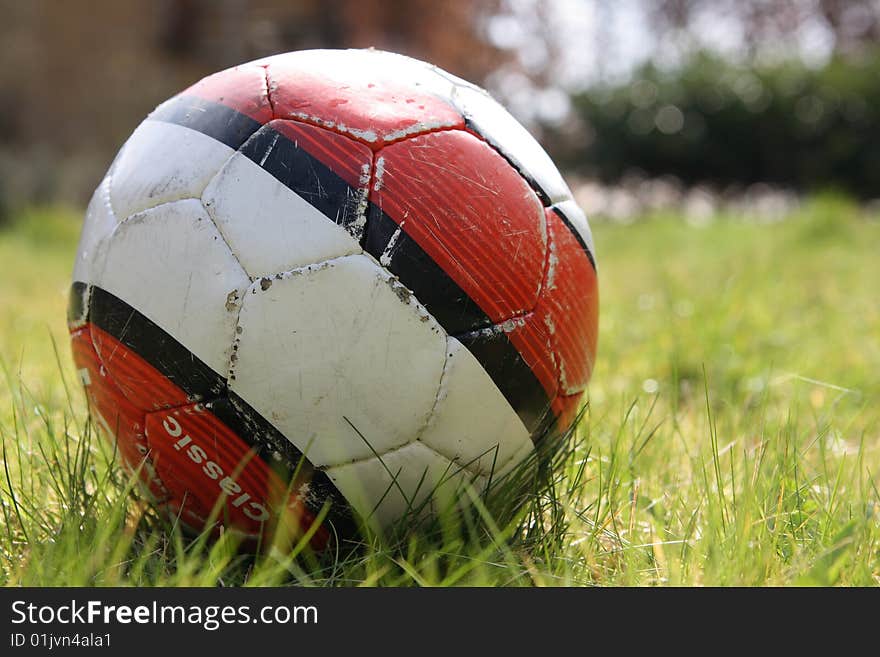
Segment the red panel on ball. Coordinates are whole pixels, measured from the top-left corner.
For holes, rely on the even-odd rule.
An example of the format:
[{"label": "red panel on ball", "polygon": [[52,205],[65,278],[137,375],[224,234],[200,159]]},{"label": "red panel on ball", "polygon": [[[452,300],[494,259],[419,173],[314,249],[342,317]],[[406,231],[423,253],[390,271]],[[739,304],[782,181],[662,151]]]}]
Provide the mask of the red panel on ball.
[{"label": "red panel on ball", "polygon": [[[190,518],[198,518],[203,525],[211,517],[228,528],[234,528],[253,536],[274,525],[277,519],[272,510],[285,509],[288,515],[285,519],[288,528],[309,529],[315,517],[305,508],[297,490],[292,490],[288,500],[287,486],[256,452],[207,409],[198,403],[147,414],[146,431],[157,470],[169,489],[171,497],[178,505],[184,500],[184,508]],[[327,529],[320,527],[313,543],[323,545],[329,540]],[[219,508],[214,507],[222,497]]]},{"label": "red panel on ball", "polygon": [[[74,357],[90,401],[103,427],[116,437],[120,452],[127,464],[134,469],[148,455],[141,474],[155,496],[166,502],[171,513],[178,514],[193,529],[202,530],[218,499],[226,493],[217,521],[228,528],[236,528],[252,538],[257,537],[267,520],[274,531],[278,526],[280,508],[284,510],[284,530],[294,540],[315,522],[315,515],[304,506],[302,482],[297,482],[288,495],[288,484],[234,432],[202,405],[182,402],[174,408],[145,413],[122,394],[93,346],[90,330],[97,335],[102,348],[130,383],[136,380],[139,386],[133,397],[142,404],[153,394],[162,399],[187,399],[182,390],[170,395],[174,384],[123,344],[96,326],[87,325],[71,333]],[[329,540],[329,531],[322,525],[311,540],[313,547],[323,548]]]},{"label": "red panel on ball", "polygon": [[160,373],[143,358],[96,325],[91,323],[91,336],[96,350],[104,366],[110,373],[119,389],[132,404],[143,411],[148,411],[179,406],[191,401],[184,392],[171,381]]},{"label": "red panel on ball", "polygon": [[557,428],[562,431],[567,430],[577,416],[584,393],[577,393],[572,395],[560,395],[555,398],[551,405],[552,410],[557,419]]},{"label": "red panel on ball", "polygon": [[546,209],[550,254],[546,280],[534,312],[546,325],[560,373],[560,392],[567,395],[583,391],[589,381],[596,353],[598,328],[598,289],[596,272],[585,251],[570,229],[554,211]]},{"label": "red panel on ball", "polygon": [[330,169],[353,188],[364,188],[369,178],[369,167],[372,161],[372,152],[365,145],[326,129],[296,121],[286,120],[277,120],[270,122],[269,127],[286,137]]},{"label": "red panel on ball", "polygon": [[219,72],[204,78],[187,89],[180,95],[193,96],[225,105],[262,123],[270,121],[273,117],[272,109],[267,96],[266,76],[264,67],[251,64],[247,64]]},{"label": "red panel on ball", "polygon": [[[309,68],[309,60],[281,55],[261,61],[267,68],[269,79],[269,91],[275,118],[288,118],[308,121],[329,128],[375,147],[432,129],[455,127],[464,128],[464,119],[450,103],[435,95],[396,81],[394,71],[378,66],[366,78],[361,71],[343,67],[326,68],[318,72]],[[425,75],[431,75],[426,66]]]},{"label": "red panel on ball", "polygon": [[514,346],[546,392],[548,399],[552,399],[556,394],[558,389],[558,367],[553,354],[549,333],[546,326],[539,316],[534,313],[530,313],[525,316],[511,321],[513,327],[505,332],[509,340]]},{"label": "red panel on ball", "polygon": [[539,201],[524,179],[491,147],[470,133],[455,130],[428,134],[387,147],[380,152],[381,175],[377,172],[371,200],[396,222],[496,324],[532,309],[538,297],[545,261],[545,236],[543,212]]},{"label": "red panel on ball", "polygon": [[131,472],[139,472],[141,479],[158,500],[166,498],[166,491],[155,471],[148,453],[149,449],[145,434],[144,412],[132,405],[119,390],[93,348],[89,324],[71,333],[73,357],[95,421],[107,435],[108,439],[115,440],[121,460]]}]

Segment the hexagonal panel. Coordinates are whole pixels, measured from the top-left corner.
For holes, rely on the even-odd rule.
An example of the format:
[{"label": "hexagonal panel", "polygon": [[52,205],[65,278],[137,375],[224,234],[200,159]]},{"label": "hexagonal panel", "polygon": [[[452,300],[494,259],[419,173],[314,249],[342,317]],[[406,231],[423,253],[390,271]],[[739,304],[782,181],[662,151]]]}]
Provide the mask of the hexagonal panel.
[{"label": "hexagonal panel", "polygon": [[110,199],[115,215],[123,218],[167,202],[190,198],[198,198],[209,181],[234,151],[226,145],[198,131],[171,123],[148,119],[141,123],[126,143],[115,164],[115,168],[111,176]]},{"label": "hexagonal panel", "polygon": [[318,467],[368,457],[414,440],[426,422],[437,393],[445,358],[446,336],[438,324],[399,282],[366,255],[348,256],[257,281],[246,294],[243,303],[230,387],[279,430]]},{"label": "hexagonal panel", "polygon": [[185,200],[159,206],[134,216],[121,223],[108,243],[105,266],[96,281],[99,286],[123,300],[158,325],[217,373],[225,374],[228,366],[238,308],[238,301],[251,282],[230,251],[198,200]]},{"label": "hexagonal panel", "polygon": [[366,522],[378,527],[385,527],[409,512],[421,514],[427,511],[447,508],[456,498],[467,499],[462,487],[471,484],[478,495],[483,493],[487,482],[485,478],[455,464],[420,442],[416,442],[376,457],[327,469],[328,475]]},{"label": "hexagonal panel", "polygon": [[[258,131],[226,164],[205,190],[203,198],[205,204],[238,259],[251,276],[265,276],[333,258],[361,252],[359,242],[347,228],[364,221],[360,198],[361,192],[365,198],[371,154],[368,148],[333,133],[309,126],[301,127],[315,141],[307,144],[291,139],[275,130],[285,122],[274,122]],[[308,152],[305,148],[333,150],[343,162],[335,171]],[[352,177],[343,167],[359,172],[365,166],[366,177],[359,190],[357,173]],[[345,150],[337,144],[338,139],[350,143],[353,150]]]},{"label": "hexagonal panel", "polygon": [[492,473],[497,475],[501,466],[507,463],[524,444],[531,446],[530,434],[514,410],[470,351],[454,338],[449,338],[446,366],[437,403],[428,426],[420,437],[421,441],[457,464],[485,475]]}]

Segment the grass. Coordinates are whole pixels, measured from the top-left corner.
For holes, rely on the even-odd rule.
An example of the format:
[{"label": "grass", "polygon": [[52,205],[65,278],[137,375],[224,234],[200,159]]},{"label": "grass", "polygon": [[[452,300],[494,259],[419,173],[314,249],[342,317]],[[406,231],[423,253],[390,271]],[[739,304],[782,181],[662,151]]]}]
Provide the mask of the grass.
[{"label": "grass", "polygon": [[480,504],[462,520],[443,519],[391,541],[369,536],[362,550],[348,555],[238,556],[230,539],[186,541],[129,489],[106,442],[94,435],[72,370],[63,316],[78,226],[76,214],[60,210],[32,211],[0,230],[0,357],[5,368],[0,403],[3,470],[0,474],[0,583],[7,585],[155,585],[276,584],[347,585],[875,585],[880,579],[880,305],[878,301],[880,222],[834,197],[819,197],[783,222],[766,225],[725,216],[696,227],[676,216],[659,216],[630,225],[595,224],[602,297],[600,352],[583,421],[558,454],[551,479],[523,502],[502,489],[497,500],[512,513],[491,515]]}]

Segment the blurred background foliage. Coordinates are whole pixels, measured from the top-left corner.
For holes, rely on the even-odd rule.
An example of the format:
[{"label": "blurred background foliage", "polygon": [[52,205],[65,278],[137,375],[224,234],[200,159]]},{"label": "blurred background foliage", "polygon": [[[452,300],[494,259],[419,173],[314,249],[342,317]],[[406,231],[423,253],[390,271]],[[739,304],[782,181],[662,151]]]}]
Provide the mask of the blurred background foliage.
[{"label": "blurred background foliage", "polygon": [[635,167],[652,176],[673,174],[686,183],[773,183],[801,190],[830,186],[866,198],[878,195],[880,184],[880,78],[880,58],[876,54],[852,59],[838,56],[817,70],[795,61],[753,67],[729,62],[702,51],[671,72],[649,64],[637,70],[634,81],[582,91],[573,96],[574,111],[589,133],[581,140],[566,140],[566,130],[558,129],[551,140],[561,164],[607,182],[617,180]]},{"label": "blurred background foliage", "polygon": [[0,213],[29,205],[62,202],[82,206],[125,137],[155,105],[208,73],[266,54],[313,47],[376,47],[398,51],[427,60],[484,85],[535,132],[566,171],[581,202],[591,214],[615,214],[621,190],[627,190],[622,213],[657,203],[645,195],[686,203],[716,201],[714,194],[765,193],[772,184],[777,206],[814,189],[834,188],[869,202],[880,195],[880,0],[373,0],[29,0],[0,0]]}]

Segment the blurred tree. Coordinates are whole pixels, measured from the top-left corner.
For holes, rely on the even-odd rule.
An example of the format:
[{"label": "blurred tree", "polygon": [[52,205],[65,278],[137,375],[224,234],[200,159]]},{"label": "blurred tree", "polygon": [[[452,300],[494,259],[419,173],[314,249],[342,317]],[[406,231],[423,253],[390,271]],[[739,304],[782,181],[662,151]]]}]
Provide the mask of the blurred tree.
[{"label": "blurred tree", "polygon": [[632,81],[589,89],[572,97],[576,115],[590,128],[590,141],[573,142],[562,135],[554,135],[559,158],[571,167],[610,182],[636,170],[654,176],[671,174],[688,183],[711,182],[721,185],[770,182],[801,189],[833,186],[867,198],[877,198],[880,182],[880,52],[854,59],[838,56],[819,69],[794,61],[756,66],[732,63],[707,54],[694,55],[683,66],[670,70],[647,65],[636,72]]},{"label": "blurred tree", "polygon": [[320,47],[374,47],[394,50],[433,62],[461,76],[479,82],[511,54],[492,45],[483,36],[484,19],[497,8],[497,0],[247,0],[91,0],[87,3],[52,0],[0,0],[0,62],[0,205],[4,195],[18,202],[63,198],[82,202],[101,176],[115,151],[135,126],[156,104],[208,73],[260,56],[291,50]]},{"label": "blurred tree", "polygon": [[313,48],[378,47],[428,59],[465,77],[481,79],[509,54],[496,48],[482,37],[481,20],[497,9],[498,1],[450,0],[439,2],[432,0],[300,0],[296,3],[273,0],[166,0],[160,26],[160,40],[168,53],[218,67],[280,51]]},{"label": "blurred tree", "polygon": [[880,42],[880,3],[876,0],[647,0],[645,6],[659,34],[677,33],[686,34],[699,30],[699,19],[708,13],[734,20],[741,25],[745,43],[752,55],[768,46],[775,48],[782,41],[788,40],[811,21],[821,21],[822,25],[831,35],[833,51],[837,54],[854,54]]}]

